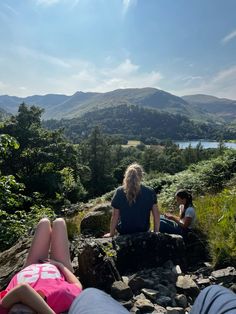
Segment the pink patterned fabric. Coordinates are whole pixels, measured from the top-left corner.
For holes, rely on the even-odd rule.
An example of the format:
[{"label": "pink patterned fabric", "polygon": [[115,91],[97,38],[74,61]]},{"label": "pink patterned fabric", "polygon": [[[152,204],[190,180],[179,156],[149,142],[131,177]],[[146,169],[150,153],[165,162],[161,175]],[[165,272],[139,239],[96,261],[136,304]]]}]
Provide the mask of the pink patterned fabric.
[{"label": "pink patterned fabric", "polygon": [[17,285],[23,283],[28,283],[34,290],[38,292],[42,292],[46,298],[45,300],[50,307],[57,313],[60,313],[68,310],[74,299],[81,293],[81,290],[77,285],[68,283],[63,276],[56,266],[49,263],[44,263],[42,264],[33,264],[25,268],[16,274],[12,279],[7,287],[5,291],[8,292]]}]

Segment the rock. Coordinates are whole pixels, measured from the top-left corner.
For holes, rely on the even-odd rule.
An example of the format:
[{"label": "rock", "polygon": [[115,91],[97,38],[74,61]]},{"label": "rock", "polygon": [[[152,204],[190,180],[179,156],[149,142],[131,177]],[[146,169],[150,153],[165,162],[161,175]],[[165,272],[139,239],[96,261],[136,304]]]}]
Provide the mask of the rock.
[{"label": "rock", "polygon": [[166,310],[167,310],[167,314],[185,314],[185,312],[183,308],[179,307],[167,307]]},{"label": "rock", "polygon": [[164,307],[171,306],[172,304],[172,299],[169,297],[165,296],[161,296],[157,298],[156,301],[157,304]]},{"label": "rock", "polygon": [[125,307],[125,308],[129,310],[133,307],[133,303],[132,300],[127,300],[129,301],[120,301],[120,304]]},{"label": "rock", "polygon": [[188,296],[193,297],[191,298],[196,298],[200,291],[199,287],[197,285],[192,279],[189,275],[184,275],[186,276],[179,276],[176,283],[177,291],[178,289],[181,294],[181,292]]},{"label": "rock", "polygon": [[176,274],[177,275],[183,274],[182,273],[182,271],[179,265],[177,265],[172,268],[172,272]]},{"label": "rock", "polygon": [[177,306],[184,308],[188,307],[186,306],[188,305],[186,296],[183,294],[178,294],[180,295],[176,295],[175,299]]},{"label": "rock", "polygon": [[122,275],[127,273],[130,271],[134,272],[146,268],[157,267],[162,265],[169,260],[172,260],[174,264],[179,264],[183,269],[186,265],[185,254],[185,246],[182,237],[177,235],[170,235],[166,234],[149,232],[143,233],[138,233],[130,235],[125,235],[119,236],[114,239],[114,246],[116,250],[117,254],[117,268]]},{"label": "rock", "polygon": [[159,295],[162,296],[167,296],[171,297],[171,291],[168,289],[169,288],[161,284],[159,284],[158,287]]},{"label": "rock", "polygon": [[143,288],[147,286],[146,283],[146,282],[143,278],[139,277],[132,277],[129,282],[128,284],[132,290],[135,294]]},{"label": "rock", "polygon": [[145,296],[149,299],[153,301],[155,301],[159,293],[157,290],[150,289],[144,288],[141,290]]},{"label": "rock", "polygon": [[161,314],[166,314],[167,312],[165,308],[159,305],[155,304],[154,303],[155,310],[156,311],[152,313]]},{"label": "rock", "polygon": [[116,268],[115,263],[112,257],[107,256],[101,243],[98,241],[90,239],[83,239],[83,246],[80,250],[78,258],[79,262],[79,270],[74,274],[78,275],[84,287],[94,287],[110,292],[111,287],[114,281],[118,281],[122,279],[119,273]]},{"label": "rock", "polygon": [[141,314],[140,308],[139,310],[136,306],[135,306],[131,308],[130,313],[137,314]]},{"label": "rock", "polygon": [[9,249],[5,251],[0,253],[0,290],[5,288],[11,279],[17,272],[21,270],[24,264],[29,248],[31,244],[32,238],[28,238],[23,240],[19,240],[14,246]]},{"label": "rock", "polygon": [[92,236],[98,237],[101,236],[106,233],[109,228],[110,221],[112,208],[110,204],[103,204],[97,206],[93,208],[93,210],[88,213],[82,220],[80,226],[80,230],[82,234],[88,234]]},{"label": "rock", "polygon": [[118,300],[123,300],[127,301],[131,299],[133,296],[133,294],[131,288],[126,284],[122,281],[116,281],[112,284],[111,289],[111,293],[112,297]]},{"label": "rock", "polygon": [[198,286],[202,286],[205,287],[211,284],[211,282],[209,278],[199,278],[195,281],[197,281]]},{"label": "rock", "polygon": [[140,313],[149,313],[153,311],[154,311],[155,307],[154,306],[151,302],[151,301],[145,298],[146,299],[141,298],[137,300],[134,305],[136,307],[142,312]]},{"label": "rock", "polygon": [[236,271],[234,267],[228,267],[223,269],[217,270],[212,272],[211,275],[217,283],[225,283],[223,284],[229,283],[235,281],[236,277]]}]

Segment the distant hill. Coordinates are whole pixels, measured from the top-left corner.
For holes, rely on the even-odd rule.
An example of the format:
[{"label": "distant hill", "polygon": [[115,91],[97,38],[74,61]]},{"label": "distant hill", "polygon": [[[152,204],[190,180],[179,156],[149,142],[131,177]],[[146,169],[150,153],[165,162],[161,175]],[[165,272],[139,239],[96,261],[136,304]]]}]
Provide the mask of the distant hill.
[{"label": "distant hill", "polygon": [[4,121],[5,119],[10,117],[11,115],[5,111],[5,110],[0,108],[0,121]]},{"label": "distant hill", "polygon": [[223,98],[219,98],[212,96],[200,94],[196,94],[198,95],[183,96],[182,98],[191,105],[192,105],[195,110],[197,111],[201,110],[206,113],[210,114],[223,119],[226,121],[232,121],[236,119],[236,100],[232,100]]},{"label": "distant hill", "polygon": [[44,121],[44,125],[50,129],[54,129],[63,128],[66,136],[75,142],[79,142],[81,139],[86,138],[93,128],[100,126],[103,132],[107,134],[117,135],[127,139],[135,139],[143,141],[147,143],[151,138],[160,139],[184,140],[193,139],[216,139],[222,136],[225,138],[236,137],[236,133],[231,132],[221,126],[214,123],[197,123],[181,115],[172,114],[138,106],[130,105],[120,105],[120,106],[101,109],[86,113],[80,117],[71,119],[53,120]]},{"label": "distant hill", "polygon": [[220,123],[232,121],[236,118],[236,101],[227,99],[221,99],[216,97],[204,95],[197,95],[178,97],[162,90],[151,88],[130,88],[128,89],[120,89],[105,93],[82,92],[80,91],[70,96],[54,94],[41,95],[36,95],[23,98],[5,95],[0,96],[0,108],[10,113],[15,114],[20,103],[24,102],[29,105],[35,105],[46,109],[42,119],[51,119],[72,118],[81,116],[85,113],[96,110],[115,107],[122,105],[137,105],[142,107],[155,109],[171,113],[184,115],[189,118],[196,121],[201,121],[216,122]]}]

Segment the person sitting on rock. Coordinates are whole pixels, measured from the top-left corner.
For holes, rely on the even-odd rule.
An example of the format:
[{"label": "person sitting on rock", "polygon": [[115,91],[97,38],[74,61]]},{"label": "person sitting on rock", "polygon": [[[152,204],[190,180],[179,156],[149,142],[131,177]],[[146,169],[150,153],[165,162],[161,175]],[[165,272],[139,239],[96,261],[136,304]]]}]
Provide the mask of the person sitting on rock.
[{"label": "person sitting on rock", "polygon": [[150,228],[150,213],[152,212],[154,223],[154,231],[157,232],[159,231],[160,216],[157,204],[157,199],[156,194],[153,189],[142,184],[141,182],[143,175],[143,168],[138,164],[133,162],[126,170],[123,182],[123,185],[116,190],[111,203],[113,210],[110,225],[110,232],[104,235],[104,237],[114,237],[116,230],[121,234],[129,234],[139,232],[147,232]]},{"label": "person sitting on rock", "polygon": [[192,196],[190,192],[186,190],[178,190],[175,195],[177,204],[179,205],[179,217],[174,215],[170,213],[165,213],[163,217],[163,215],[161,215],[160,224],[160,232],[164,233],[173,234],[178,234],[184,236],[185,236],[187,232],[193,228],[196,219],[196,215],[195,210],[193,206],[192,200]]},{"label": "person sitting on rock", "polygon": [[[23,269],[14,276],[5,290],[0,293],[0,313],[29,313],[50,314],[61,313],[69,309],[73,301],[82,291],[82,286],[80,282],[73,273],[73,269],[70,258],[67,231],[65,221],[61,218],[56,219],[51,226],[50,222],[47,218],[43,218],[39,222],[25,263]],[[50,248],[50,260],[48,258]]]}]

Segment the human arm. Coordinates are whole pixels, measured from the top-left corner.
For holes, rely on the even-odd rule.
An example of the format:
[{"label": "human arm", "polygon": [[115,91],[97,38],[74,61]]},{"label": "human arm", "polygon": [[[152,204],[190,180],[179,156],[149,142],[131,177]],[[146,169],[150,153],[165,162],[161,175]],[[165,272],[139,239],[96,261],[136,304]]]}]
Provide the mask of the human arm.
[{"label": "human arm", "polygon": [[104,235],[104,237],[113,237],[115,235],[115,231],[118,223],[119,221],[120,216],[120,212],[119,209],[113,208],[112,217],[111,216],[110,227],[110,232]]},{"label": "human arm", "polygon": [[152,211],[153,220],[154,224],[154,232],[159,232],[160,222],[160,214],[159,209],[157,204],[153,204]]},{"label": "human arm", "polygon": [[21,303],[27,306],[28,306],[34,311],[39,314],[55,314],[55,313],[48,305],[44,300],[32,287],[27,284],[21,284],[17,286],[16,286],[5,295],[2,300],[2,306],[9,310],[17,303]]},{"label": "human arm", "polygon": [[165,213],[164,215],[166,218],[171,220],[177,223],[180,227],[184,228],[188,228],[191,224],[192,220],[192,217],[183,217],[182,221],[181,219],[180,221],[180,217],[174,215],[170,213]]},{"label": "human arm", "polygon": [[68,283],[74,284],[82,290],[82,286],[80,282],[76,276],[65,266],[61,263],[57,261],[50,259],[49,260],[50,264],[52,264],[56,266],[63,275]]}]

